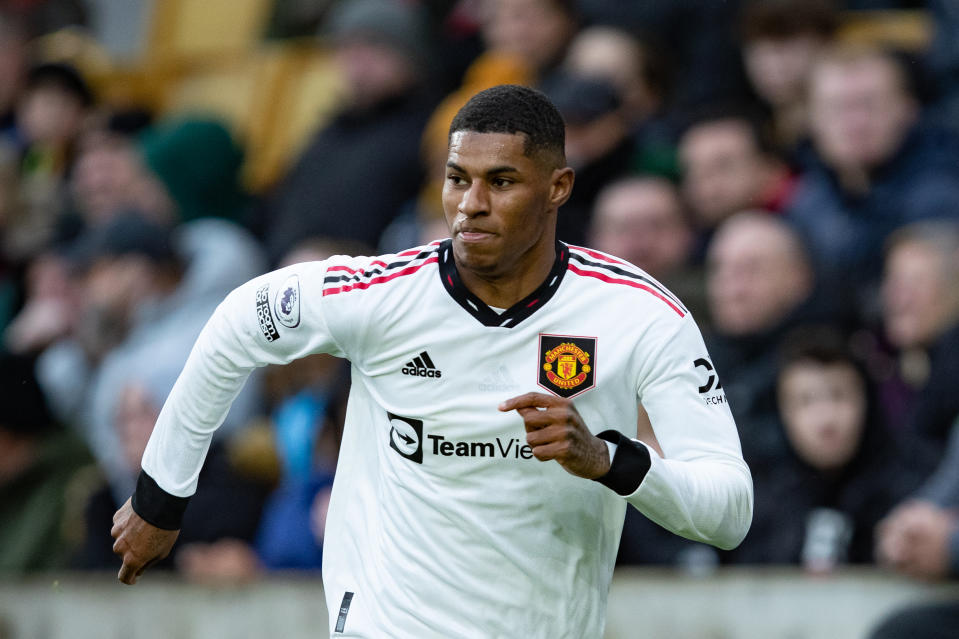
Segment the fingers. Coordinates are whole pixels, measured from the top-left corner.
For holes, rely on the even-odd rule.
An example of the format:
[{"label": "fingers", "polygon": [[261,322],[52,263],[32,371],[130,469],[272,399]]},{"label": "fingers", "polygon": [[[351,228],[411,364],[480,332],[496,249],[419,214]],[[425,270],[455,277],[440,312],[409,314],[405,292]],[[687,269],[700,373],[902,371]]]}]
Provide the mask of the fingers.
[{"label": "fingers", "polygon": [[526,438],[527,443],[532,449],[556,441],[567,440],[572,435],[571,430],[568,426],[561,424],[552,424],[539,429],[528,430]]},{"label": "fingers", "polygon": [[517,411],[523,419],[526,430],[528,432],[546,427],[555,424],[569,424],[574,423],[574,416],[573,411],[563,407],[554,407],[543,410],[532,408],[517,409]]},{"label": "fingers", "polygon": [[118,573],[118,581],[127,585],[134,585],[139,577],[143,570],[142,568],[138,570],[124,559],[124,561]]},{"label": "fingers", "polygon": [[537,446],[532,448],[532,452],[535,458],[540,461],[547,461],[555,459],[564,459],[571,449],[571,443],[567,440],[558,440]]},{"label": "fingers", "polygon": [[503,401],[498,407],[500,411],[505,412],[525,408],[535,409],[552,407],[569,401],[553,395],[535,392],[530,392]]}]

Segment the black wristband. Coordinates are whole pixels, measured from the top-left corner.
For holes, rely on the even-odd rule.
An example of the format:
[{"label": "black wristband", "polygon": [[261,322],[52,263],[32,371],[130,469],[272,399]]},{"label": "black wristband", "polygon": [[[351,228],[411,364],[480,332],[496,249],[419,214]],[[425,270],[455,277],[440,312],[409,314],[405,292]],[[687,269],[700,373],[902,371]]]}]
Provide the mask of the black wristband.
[{"label": "black wristband", "polygon": [[166,492],[145,472],[141,470],[131,502],[133,510],[145,521],[156,527],[167,530],[176,530],[180,529],[184,513],[190,498],[186,497],[177,497]]},{"label": "black wristband", "polygon": [[634,493],[642,482],[651,467],[651,459],[648,449],[642,444],[627,437],[615,430],[607,430],[597,434],[598,438],[618,445],[608,472],[595,480],[611,489],[620,495],[625,497]]}]

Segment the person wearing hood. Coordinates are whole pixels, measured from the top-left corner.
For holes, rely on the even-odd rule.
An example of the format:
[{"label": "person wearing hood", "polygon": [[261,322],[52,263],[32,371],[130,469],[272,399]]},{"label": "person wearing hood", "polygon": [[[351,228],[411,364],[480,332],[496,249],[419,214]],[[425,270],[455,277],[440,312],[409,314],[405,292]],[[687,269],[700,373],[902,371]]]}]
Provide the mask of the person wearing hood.
[{"label": "person wearing hood", "polygon": [[803,327],[787,336],[780,351],[776,383],[779,412],[788,449],[774,469],[756,478],[755,524],[743,544],[730,554],[732,562],[798,564],[813,574],[827,572],[847,563],[872,563],[874,555],[874,528],[883,516],[922,481],[924,470],[917,461],[903,456],[878,420],[876,404],[864,369],[853,357],[840,333],[829,326]]}]

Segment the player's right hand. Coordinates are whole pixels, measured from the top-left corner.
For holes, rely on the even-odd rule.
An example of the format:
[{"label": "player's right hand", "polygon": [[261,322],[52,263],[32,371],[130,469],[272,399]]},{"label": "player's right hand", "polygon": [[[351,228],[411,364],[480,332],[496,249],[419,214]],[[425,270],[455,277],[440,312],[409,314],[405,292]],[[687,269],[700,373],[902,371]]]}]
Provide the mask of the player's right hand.
[{"label": "player's right hand", "polygon": [[131,500],[130,499],[114,514],[111,535],[116,540],[113,546],[113,552],[122,558],[123,562],[118,574],[119,581],[132,586],[148,567],[166,557],[170,552],[179,534],[179,530],[165,530],[154,526],[145,521],[133,510]]}]

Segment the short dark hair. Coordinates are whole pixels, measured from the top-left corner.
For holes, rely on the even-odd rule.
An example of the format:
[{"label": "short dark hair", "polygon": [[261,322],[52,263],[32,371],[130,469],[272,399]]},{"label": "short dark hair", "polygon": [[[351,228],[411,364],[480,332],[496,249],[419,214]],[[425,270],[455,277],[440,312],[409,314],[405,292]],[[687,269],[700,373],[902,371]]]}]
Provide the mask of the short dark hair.
[{"label": "short dark hair", "polygon": [[95,100],[91,89],[79,70],[70,64],[62,63],[41,63],[29,69],[26,82],[27,90],[42,88],[54,88],[71,95],[86,108],[92,106]]},{"label": "short dark hair", "polygon": [[544,153],[555,156],[560,165],[565,164],[565,124],[559,111],[542,92],[528,87],[517,85],[500,85],[478,92],[463,106],[453,119],[449,131],[448,142],[454,133],[460,131],[487,133],[525,134],[524,154],[528,156],[538,153]]},{"label": "short dark hair", "polygon": [[758,104],[742,101],[721,101],[717,103],[699,104],[689,109],[681,119],[679,129],[679,137],[680,141],[691,130],[698,127],[727,122],[738,122],[744,126],[756,148],[762,155],[779,156],[779,151],[774,142],[769,118]]},{"label": "short dark hair", "polygon": [[753,0],[744,7],[741,22],[742,38],[747,43],[763,39],[782,40],[804,35],[812,35],[827,40],[833,37],[839,25],[839,14],[834,0]]},{"label": "short dark hair", "polygon": [[787,368],[800,363],[811,363],[823,366],[846,365],[856,369],[859,374],[865,377],[860,360],[856,357],[843,333],[836,327],[829,325],[805,325],[791,331],[783,340],[778,349],[778,365],[780,376]]}]

